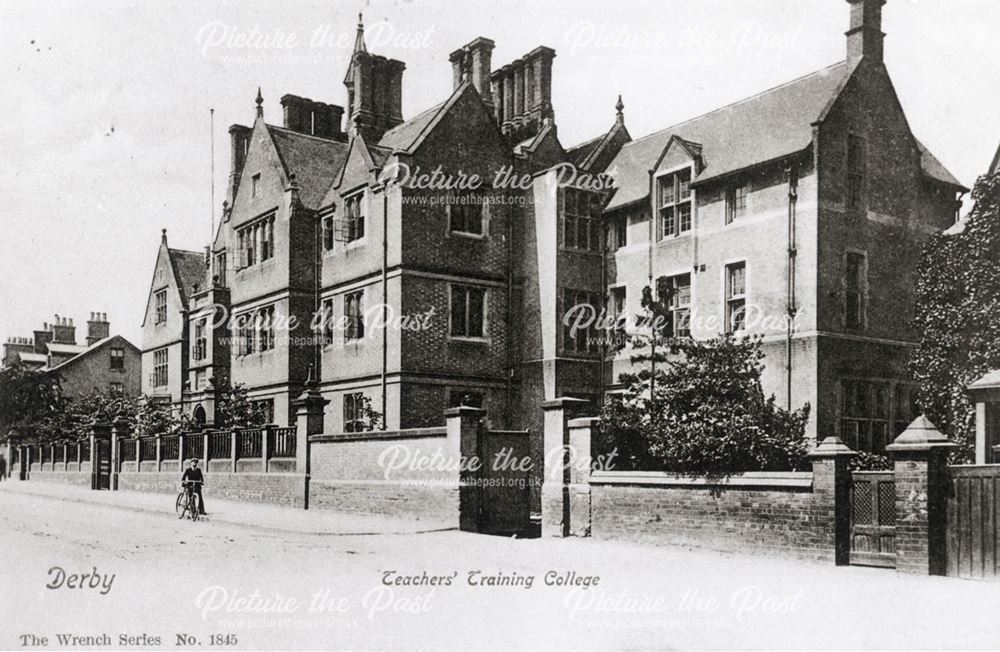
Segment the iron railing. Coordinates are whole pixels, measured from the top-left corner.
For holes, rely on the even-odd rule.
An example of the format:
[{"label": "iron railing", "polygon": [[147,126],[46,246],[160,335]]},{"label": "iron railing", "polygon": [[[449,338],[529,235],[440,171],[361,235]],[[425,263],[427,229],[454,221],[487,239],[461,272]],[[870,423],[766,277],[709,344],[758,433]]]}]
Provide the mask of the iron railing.
[{"label": "iron railing", "polygon": [[180,443],[178,435],[167,435],[161,437],[161,459],[168,460],[178,460]]},{"label": "iron railing", "polygon": [[140,458],[144,461],[153,461],[157,460],[157,454],[156,437],[147,437],[139,440],[140,450]]},{"label": "iron railing", "polygon": [[232,457],[230,432],[215,432],[209,434],[209,453],[208,457],[211,459],[228,459]]},{"label": "iron railing", "polygon": [[183,460],[200,459],[204,458],[204,442],[205,436],[201,433],[186,433],[184,436],[184,441]]},{"label": "iron railing", "polygon": [[269,431],[268,449],[270,458],[294,458],[296,455],[296,427],[288,427],[286,428],[276,428]]},{"label": "iron railing", "polygon": [[239,459],[250,459],[262,457],[262,440],[263,430],[257,429],[240,430],[235,432],[237,454]]},{"label": "iron railing", "polygon": [[137,441],[133,439],[123,439],[119,441],[119,460],[124,461],[134,461],[136,457],[136,453]]}]

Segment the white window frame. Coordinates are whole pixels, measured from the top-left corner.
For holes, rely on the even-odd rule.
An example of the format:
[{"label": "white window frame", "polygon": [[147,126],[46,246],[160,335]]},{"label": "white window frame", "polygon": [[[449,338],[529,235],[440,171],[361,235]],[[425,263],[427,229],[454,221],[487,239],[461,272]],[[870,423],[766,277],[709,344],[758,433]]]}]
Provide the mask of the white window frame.
[{"label": "white window frame", "polygon": [[[490,288],[472,283],[453,282],[448,284],[448,337],[452,340],[479,342],[487,342],[489,332],[488,311],[490,292]],[[454,293],[458,288],[464,291],[473,290],[479,290],[483,292],[482,308],[483,312],[481,320],[482,328],[482,335],[453,334],[453,325]],[[468,331],[468,300],[466,300],[465,326]]]}]

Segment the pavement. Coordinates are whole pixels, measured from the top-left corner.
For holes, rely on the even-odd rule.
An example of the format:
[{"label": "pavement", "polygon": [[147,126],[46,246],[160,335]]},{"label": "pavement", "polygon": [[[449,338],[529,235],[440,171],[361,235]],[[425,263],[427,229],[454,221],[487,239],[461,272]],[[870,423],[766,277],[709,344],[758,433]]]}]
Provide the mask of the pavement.
[{"label": "pavement", "polygon": [[[378,515],[355,514],[296,508],[219,499],[207,495],[206,500],[209,513],[201,519],[232,525],[299,533],[333,536],[418,533],[454,529],[458,526],[438,521],[401,518]],[[96,491],[69,484],[32,481],[5,481],[0,488],[25,495],[70,502],[100,505],[153,514],[175,514],[176,494],[123,491]]]},{"label": "pavement", "polygon": [[0,649],[323,649],[366,650],[995,649],[1000,642],[1000,586],[994,583],[900,574],[892,570],[830,565],[670,546],[662,547],[579,538],[512,539],[460,532],[419,530],[415,523],[373,528],[371,518],[253,505],[208,504],[215,514],[206,521],[177,520],[168,495],[95,492],[38,483],[1,482],[0,493]]}]

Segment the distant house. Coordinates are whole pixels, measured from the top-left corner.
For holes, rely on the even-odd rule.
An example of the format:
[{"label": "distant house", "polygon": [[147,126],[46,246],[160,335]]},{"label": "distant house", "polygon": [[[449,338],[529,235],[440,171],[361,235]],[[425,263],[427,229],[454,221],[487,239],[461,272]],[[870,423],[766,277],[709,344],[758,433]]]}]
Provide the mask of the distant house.
[{"label": "distant house", "polygon": [[28,369],[59,377],[64,397],[71,398],[97,392],[126,396],[138,396],[140,392],[141,355],[137,347],[120,335],[110,336],[110,326],[105,313],[91,313],[87,333],[86,344],[77,344],[75,327],[72,319],[56,316],[54,322],[44,324],[42,330],[35,330],[33,338],[21,337],[10,338],[3,346],[3,367],[19,364]]}]

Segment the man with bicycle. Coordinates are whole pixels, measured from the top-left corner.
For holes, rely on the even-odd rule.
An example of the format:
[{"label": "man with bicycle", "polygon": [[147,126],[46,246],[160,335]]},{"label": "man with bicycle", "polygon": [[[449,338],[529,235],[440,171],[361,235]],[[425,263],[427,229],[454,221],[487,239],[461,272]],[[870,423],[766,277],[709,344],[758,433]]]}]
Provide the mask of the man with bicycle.
[{"label": "man with bicycle", "polygon": [[206,514],[203,496],[202,495],[202,487],[204,483],[204,476],[202,471],[198,466],[198,459],[191,459],[189,468],[185,470],[182,476],[182,484],[185,488],[189,487],[192,492],[197,495],[200,515]]}]

